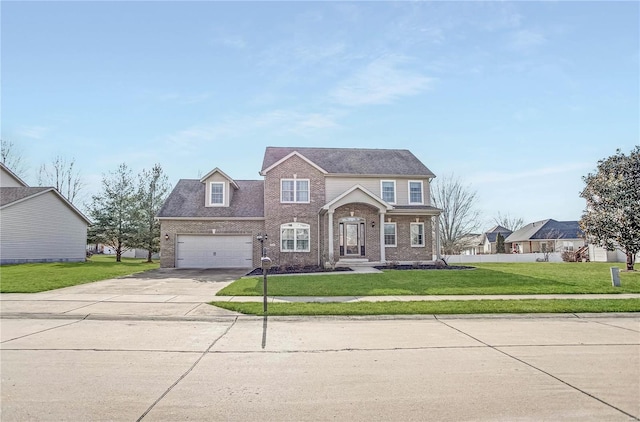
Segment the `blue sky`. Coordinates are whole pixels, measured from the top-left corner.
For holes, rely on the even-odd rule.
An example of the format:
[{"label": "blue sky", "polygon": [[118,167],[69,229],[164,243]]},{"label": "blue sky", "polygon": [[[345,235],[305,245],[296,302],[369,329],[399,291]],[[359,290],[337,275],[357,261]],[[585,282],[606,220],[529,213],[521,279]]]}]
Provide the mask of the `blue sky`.
[{"label": "blue sky", "polygon": [[547,218],[578,220],[585,204],[578,196],[583,184],[581,177],[594,170],[598,160],[640,144],[639,2],[51,2],[2,2],[2,139],[13,142],[29,166],[24,180],[35,185],[37,168],[57,155],[74,158],[86,182],[86,197],[99,190],[101,177],[124,161],[136,172],[160,162],[173,185],[181,178],[195,178],[218,166],[234,179],[258,179],[265,146],[299,146],[397,148],[409,149],[437,175],[455,174],[476,191],[487,229],[498,212],[531,221]]}]

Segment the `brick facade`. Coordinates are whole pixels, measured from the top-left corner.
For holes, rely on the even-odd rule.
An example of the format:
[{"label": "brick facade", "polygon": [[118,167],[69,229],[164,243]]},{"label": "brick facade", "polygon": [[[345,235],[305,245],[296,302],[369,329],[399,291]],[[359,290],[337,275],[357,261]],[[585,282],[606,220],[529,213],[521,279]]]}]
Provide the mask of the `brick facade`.
[{"label": "brick facade", "polygon": [[[430,261],[433,259],[432,224],[430,216],[407,216],[387,215],[384,222],[389,222],[396,223],[396,247],[385,247],[385,258],[387,262],[392,261],[405,262]],[[418,217],[419,222],[424,223],[424,227],[425,247],[417,247],[411,246],[410,224],[416,221]]]},{"label": "brick facade", "polygon": [[[324,174],[304,160],[294,155],[267,173],[265,177],[265,228],[269,238],[268,254],[272,259],[275,265],[318,265],[319,250],[318,245],[319,210],[324,205],[325,193]],[[280,225],[294,222],[308,224],[310,228],[310,252],[282,252],[280,245]],[[309,203],[281,203],[281,179],[309,179]]]}]

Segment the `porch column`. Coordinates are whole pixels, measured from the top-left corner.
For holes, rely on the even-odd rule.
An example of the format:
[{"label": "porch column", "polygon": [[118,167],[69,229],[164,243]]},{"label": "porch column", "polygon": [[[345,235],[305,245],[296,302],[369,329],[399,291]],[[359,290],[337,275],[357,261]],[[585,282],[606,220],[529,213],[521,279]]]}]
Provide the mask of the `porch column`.
[{"label": "porch column", "polygon": [[386,258],[385,244],[384,237],[384,227],[385,213],[380,211],[379,215],[380,239],[380,257],[381,263],[385,264]]},{"label": "porch column", "polygon": [[437,215],[433,217],[434,221],[435,233],[435,239],[436,255],[436,259],[441,259],[441,248],[440,233],[439,220],[439,216]]},{"label": "porch column", "polygon": [[333,223],[333,219],[334,211],[329,209],[328,214],[328,254],[329,260],[330,262],[334,262],[334,246]]}]

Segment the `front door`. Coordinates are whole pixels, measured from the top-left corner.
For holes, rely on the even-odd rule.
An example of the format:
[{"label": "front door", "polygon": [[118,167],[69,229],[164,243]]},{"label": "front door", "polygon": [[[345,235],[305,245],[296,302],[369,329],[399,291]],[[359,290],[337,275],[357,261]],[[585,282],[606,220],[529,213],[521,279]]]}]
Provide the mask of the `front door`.
[{"label": "front door", "polygon": [[360,255],[360,248],[359,223],[345,223],[345,236],[346,242],[345,255]]},{"label": "front door", "polygon": [[364,256],[364,223],[360,222],[344,222],[340,224],[340,254],[343,256]]}]

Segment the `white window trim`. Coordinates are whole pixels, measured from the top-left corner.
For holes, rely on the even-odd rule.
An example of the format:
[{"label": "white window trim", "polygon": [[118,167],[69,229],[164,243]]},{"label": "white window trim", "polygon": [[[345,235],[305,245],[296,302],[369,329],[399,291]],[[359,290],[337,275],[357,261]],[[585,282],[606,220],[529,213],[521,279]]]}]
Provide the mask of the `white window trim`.
[{"label": "white window trim", "polygon": [[[294,203],[306,203],[306,204],[310,203],[311,192],[311,188],[310,179],[286,178],[282,178],[284,179],[280,179],[280,203],[285,203],[289,204]],[[308,190],[307,201],[296,201],[297,195],[297,181],[307,181]],[[293,182],[293,201],[284,201],[282,195],[282,182],[289,181]]]},{"label": "white window trim", "polygon": [[[309,224],[301,223],[293,222],[295,223],[285,223],[280,226],[280,251],[284,253],[299,253],[310,252],[311,240],[311,230]],[[282,233],[283,229],[292,229],[294,233],[293,241],[294,249],[292,250],[287,249],[283,249],[282,244]],[[303,250],[297,248],[297,236],[296,231],[299,229],[306,229],[308,232],[308,237],[307,248]]]},{"label": "white window trim", "polygon": [[[397,200],[397,187],[396,180],[381,180],[380,183],[380,198],[384,200],[386,202],[390,204],[396,204]],[[387,201],[384,199],[383,186],[384,182],[389,182],[393,183],[394,191],[394,197],[392,203],[391,201]]]},{"label": "white window trim", "polygon": [[[209,206],[216,207],[224,207],[226,203],[226,183],[224,182],[209,182]],[[213,185],[222,185],[222,203],[214,203],[213,200],[212,189]]]},{"label": "white window trim", "polygon": [[[408,203],[411,205],[424,205],[424,185],[423,181],[419,180],[409,180],[407,184],[408,190]],[[411,183],[418,183],[420,184],[421,194],[421,201],[419,202],[412,202],[411,199]]]},{"label": "white window trim", "polygon": [[397,230],[397,223],[393,222],[386,222],[385,221],[384,226],[389,225],[393,225],[394,227],[394,237],[395,243],[393,244],[386,244],[386,234],[384,234],[384,238],[385,242],[384,247],[397,247],[397,239],[398,235]]},{"label": "white window trim", "polygon": [[[409,232],[410,237],[411,247],[425,247],[426,244],[425,239],[425,230],[424,223],[422,222],[412,222],[414,223],[410,223],[410,234]],[[422,244],[414,244],[413,241],[412,233],[411,228],[416,225],[421,226],[422,226]]]}]

